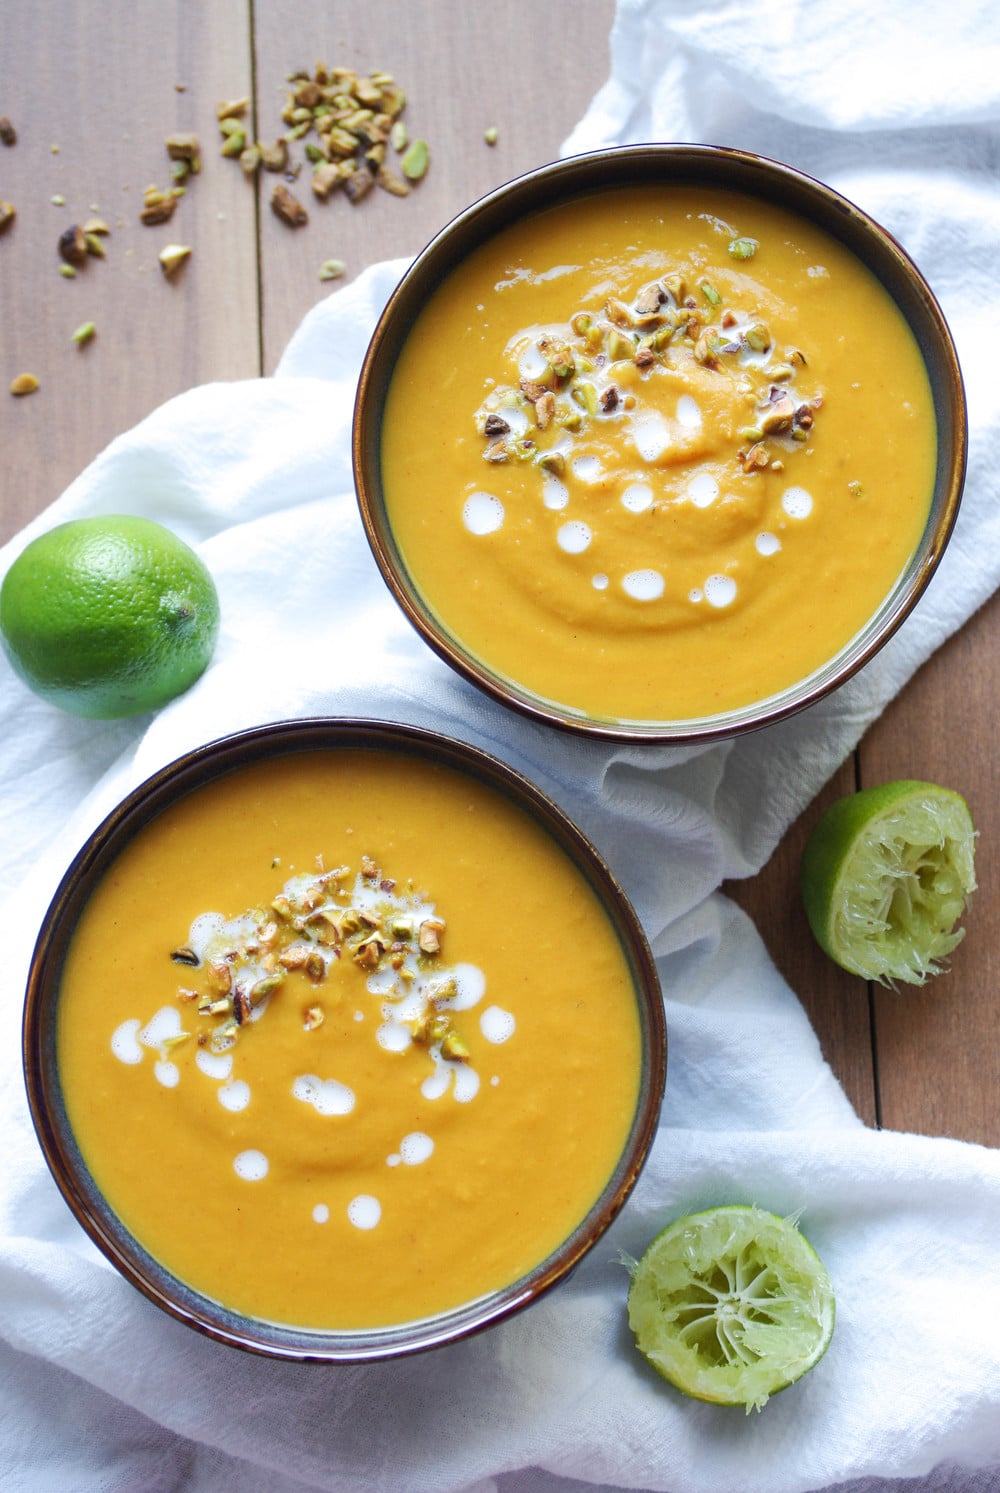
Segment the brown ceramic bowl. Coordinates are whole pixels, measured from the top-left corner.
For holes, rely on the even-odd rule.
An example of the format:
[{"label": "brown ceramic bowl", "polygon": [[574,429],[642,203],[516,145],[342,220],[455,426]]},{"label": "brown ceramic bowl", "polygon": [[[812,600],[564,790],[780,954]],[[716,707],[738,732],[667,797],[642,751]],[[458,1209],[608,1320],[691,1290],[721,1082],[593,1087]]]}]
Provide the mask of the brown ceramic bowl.
[{"label": "brown ceramic bowl", "polygon": [[[126,1279],[165,1312],[212,1338],[257,1353],[293,1360],[345,1362],[385,1359],[452,1342],[506,1318],[536,1300],[566,1276],[609,1227],[632,1190],[656,1131],[666,1072],[666,1035],[661,994],[652,956],[633,910],[602,858],[570,820],[532,784],[499,761],[471,747],[416,728],[369,721],[305,720],[256,728],[201,747],[161,770],[127,797],[92,835],[69,868],[45,917],[30,968],[23,1027],[23,1059],[30,1110],[46,1160],[58,1186],[80,1225]],[[361,1330],[314,1330],[256,1318],[233,1311],[190,1287],[151,1256],[110,1206],[82,1156],[69,1119],[60,1076],[57,1039],[62,971],[79,917],[102,879],[113,873],[118,856],[152,819],[190,794],[233,771],[303,753],[337,754],[346,750],[379,753],[432,764],[484,783],[528,815],[549,837],[602,905],[622,954],[637,1012],[641,1052],[635,1108],[618,1161],[581,1221],[552,1253],[507,1285],[445,1312],[387,1327]],[[130,1134],[130,1116],[121,1115],[123,1131]]]},{"label": "brown ceramic bowl", "polygon": [[[850,678],[879,651],[913,609],[941,558],[955,522],[965,474],[967,426],[963,383],[953,343],[939,306],[916,266],[889,234],[839,193],[788,166],[745,152],[706,145],[643,145],[599,151],[549,164],[507,184],[470,206],[439,233],[403,276],[377,326],[362,370],[355,410],[353,461],[360,511],[374,558],[393,596],[423,638],[458,673],[503,704],[548,724],[600,738],[663,743],[721,739],[778,721],[819,700]],[[691,718],[633,719],[590,716],[560,700],[540,696],[472,650],[428,602],[394,535],[383,486],[381,442],[387,394],[394,368],[415,321],[431,296],[467,256],[509,226],[544,209],[614,187],[689,184],[734,191],[781,206],[840,241],[881,282],[912,331],[929,375],[937,428],[937,456],[929,516],[915,554],[865,625],[829,660],[790,687],[739,708]],[[669,643],[650,659],[650,670],[669,667]]]}]

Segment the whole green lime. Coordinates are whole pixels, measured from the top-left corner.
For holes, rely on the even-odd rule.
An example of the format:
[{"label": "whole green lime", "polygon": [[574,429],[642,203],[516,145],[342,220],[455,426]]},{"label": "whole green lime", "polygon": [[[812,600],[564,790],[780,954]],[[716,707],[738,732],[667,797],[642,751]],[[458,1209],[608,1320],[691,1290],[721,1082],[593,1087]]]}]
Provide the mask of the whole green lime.
[{"label": "whole green lime", "polygon": [[219,598],[209,570],[190,547],[158,522],[135,516],[113,515],[71,520],[32,540],[9,569],[0,588],[0,637],[11,665],[29,687],[46,700],[74,714],[101,720],[154,711],[184,691],[202,674],[212,656],[219,628]]}]

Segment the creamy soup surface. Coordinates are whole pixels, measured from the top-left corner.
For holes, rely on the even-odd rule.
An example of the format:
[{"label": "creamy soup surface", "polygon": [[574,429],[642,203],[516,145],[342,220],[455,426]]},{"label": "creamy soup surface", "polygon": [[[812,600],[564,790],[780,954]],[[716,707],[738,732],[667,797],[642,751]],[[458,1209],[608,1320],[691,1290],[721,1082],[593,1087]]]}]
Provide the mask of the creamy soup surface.
[{"label": "creamy soup surface", "polygon": [[124,1222],[151,1254],[188,1284],[224,1305],[262,1319],[315,1328],[367,1328],[399,1323],[459,1305],[514,1279],[546,1257],[585,1215],[615,1168],[636,1113],[641,1046],[634,982],[621,946],[592,889],[551,838],[504,796],[462,773],[390,751],[301,753],[234,771],[189,795],[143,828],[106,873],[82,915],[62,974],[57,1041],[59,1072],[71,1125],[92,1175]]},{"label": "creamy soup surface", "polygon": [[712,189],[624,188],[559,205],[511,227],[470,255],[432,296],[407,341],[390,385],[381,444],[387,515],[409,573],[448,633],[491,670],[561,707],[605,719],[680,720],[726,711],[767,698],[812,673],[849,642],[881,604],[919,544],[929,511],[937,446],[932,398],[920,351],[889,296],[857,260],[828,236],[778,208]]}]

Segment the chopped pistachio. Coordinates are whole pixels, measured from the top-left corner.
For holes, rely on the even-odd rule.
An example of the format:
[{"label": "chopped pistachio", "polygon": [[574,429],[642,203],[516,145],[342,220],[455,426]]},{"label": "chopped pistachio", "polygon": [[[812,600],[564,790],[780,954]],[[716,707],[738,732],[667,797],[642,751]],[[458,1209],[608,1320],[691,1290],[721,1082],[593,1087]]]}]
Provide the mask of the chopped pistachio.
[{"label": "chopped pistachio", "polygon": [[405,177],[410,181],[415,182],[420,181],[426,173],[429,163],[429,148],[426,141],[422,139],[415,139],[408,147],[401,159],[401,168]]},{"label": "chopped pistachio", "polygon": [[250,101],[249,97],[243,97],[238,99],[221,101],[216,105],[216,116],[219,121],[232,117],[242,117],[248,109]]},{"label": "chopped pistachio", "polygon": [[855,498],[858,499],[864,496],[864,490],[862,484],[856,480],[852,480],[847,483],[849,493]]},{"label": "chopped pistachio", "polygon": [[36,392],[40,386],[40,382],[36,376],[30,373],[22,373],[14,378],[9,387],[10,393],[17,397],[22,397]]},{"label": "chopped pistachio", "polygon": [[4,200],[0,200],[0,233],[4,232],[10,228],[16,216],[16,210],[11,202]]},{"label": "chopped pistachio", "polygon": [[718,306],[721,302],[722,298],[717,289],[707,279],[700,282],[699,289],[706,300],[713,308]]},{"label": "chopped pistachio", "polygon": [[221,148],[220,153],[223,157],[230,158],[239,157],[246,146],[246,136],[242,130],[236,130],[227,136]]},{"label": "chopped pistachio", "polygon": [[484,132],[484,140],[487,145],[491,146],[495,146],[499,137],[499,130],[494,124],[486,128]]},{"label": "chopped pistachio", "polygon": [[307,1007],[303,1015],[303,1027],[307,1032],[315,1030],[322,1025],[324,1018],[324,1013],[322,1007],[316,1004]]},{"label": "chopped pistachio", "polygon": [[107,223],[101,218],[95,216],[87,219],[83,225],[84,235],[93,234],[104,236],[109,236],[111,231]]},{"label": "chopped pistachio", "polygon": [[178,197],[171,193],[167,194],[154,191],[146,194],[144,205],[139,214],[141,221],[148,226],[153,226],[167,221],[172,217],[177,205]]},{"label": "chopped pistachio", "polygon": [[730,256],[737,260],[744,261],[753,258],[759,246],[755,239],[748,237],[736,237],[728,244],[728,251]]},{"label": "chopped pistachio", "polygon": [[198,159],[200,152],[200,143],[197,135],[192,133],[173,133],[166,138],[165,143],[168,154],[171,160],[185,160],[192,165]]},{"label": "chopped pistachio", "polygon": [[71,265],[78,266],[84,263],[87,257],[87,248],[85,236],[82,228],[77,224],[65,230],[60,237],[58,243],[58,251],[62,258]]},{"label": "chopped pistachio", "polygon": [[100,236],[96,234],[85,232],[84,236],[88,254],[93,257],[102,258],[106,257],[105,249]]},{"label": "chopped pistachio", "polygon": [[235,133],[245,133],[244,125],[241,118],[234,116],[227,116],[219,121],[219,128],[220,132],[223,136],[227,137]]},{"label": "chopped pistachio", "polygon": [[170,175],[172,180],[176,182],[181,182],[185,180],[190,173],[191,169],[190,163],[186,160],[180,159],[171,162],[170,169]]},{"label": "chopped pistachio", "polygon": [[169,279],[190,256],[192,251],[189,246],[171,243],[165,246],[158,255],[159,262],[164,273]]},{"label": "chopped pistachio", "polygon": [[255,175],[261,163],[261,151],[259,146],[255,144],[244,147],[239,157],[239,162],[244,175],[249,179]]},{"label": "chopped pistachio", "polygon": [[455,1030],[451,1029],[441,1038],[440,1051],[442,1057],[451,1061],[468,1062],[471,1056],[470,1050],[464,1040]]},{"label": "chopped pistachio", "polygon": [[82,324],[73,332],[71,340],[82,346],[94,338],[96,334],[96,326],[91,320]]},{"label": "chopped pistachio", "polygon": [[389,140],[393,150],[400,154],[405,150],[409,142],[408,128],[403,120],[397,118],[391,126]]},{"label": "chopped pistachio", "polygon": [[410,189],[406,182],[388,167],[381,164],[375,174],[375,181],[377,185],[394,196],[409,196]]},{"label": "chopped pistachio", "polygon": [[59,266],[59,273],[65,278],[76,278],[77,272],[73,266],[66,263],[64,263]]},{"label": "chopped pistachio", "polygon": [[325,261],[321,266],[319,272],[319,280],[328,281],[342,277],[346,271],[346,265],[343,260],[332,258]]},{"label": "chopped pistachio", "polygon": [[298,200],[283,184],[279,183],[275,186],[270,199],[272,210],[275,214],[291,227],[295,228],[303,226],[308,222],[308,213],[304,207]]},{"label": "chopped pistachio", "polygon": [[51,196],[50,201],[52,205],[60,206],[64,206],[66,202],[65,196],[61,193],[56,193]]},{"label": "chopped pistachio", "polygon": [[285,170],[288,162],[288,151],[287,144],[284,139],[278,139],[273,146],[267,147],[258,142],[260,153],[261,163],[266,171],[279,172]]},{"label": "chopped pistachio", "polygon": [[356,203],[365,197],[374,185],[375,177],[367,166],[362,166],[345,178],[343,188],[348,198],[352,203]]},{"label": "chopped pistachio", "polygon": [[343,179],[337,164],[332,162],[324,162],[317,167],[311,178],[311,187],[314,194],[320,201],[325,201],[337,187],[341,185]]}]

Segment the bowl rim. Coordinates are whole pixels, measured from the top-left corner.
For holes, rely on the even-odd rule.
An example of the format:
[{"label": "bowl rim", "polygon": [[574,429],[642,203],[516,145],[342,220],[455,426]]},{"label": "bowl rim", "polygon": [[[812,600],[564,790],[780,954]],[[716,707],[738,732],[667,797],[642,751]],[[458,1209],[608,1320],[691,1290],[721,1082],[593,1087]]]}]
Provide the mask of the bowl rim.
[{"label": "bowl rim", "polygon": [[[356,1363],[396,1358],[461,1340],[505,1319],[540,1298],[566,1277],[612,1225],[635,1185],[658,1130],[667,1066],[667,1030],[658,971],[636,911],[602,855],[570,816],[524,774],[483,749],[426,728],[378,719],[310,717],[248,728],[196,747],[156,771],[116,805],[86,840],[66,870],[44,916],[30,962],[22,1024],[22,1068],[32,1123],[53,1179],[81,1228],[123,1277],[164,1312],[211,1339],[263,1356],[303,1362]],[[633,1119],[618,1162],[597,1197],[563,1244],[513,1283],[450,1310],[389,1327],[358,1330],[312,1329],[247,1317],[190,1288],[151,1256],[104,1200],[76,1144],[62,1098],[54,1049],[61,968],[77,919],[96,886],[124,846],[161,810],[216,778],[276,755],[353,749],[400,752],[452,768],[499,792],[548,832],[598,897],[617,937],[630,974],[641,1033],[641,1069]]]},{"label": "bowl rim", "polygon": [[[811,706],[847,682],[881,650],[917,605],[939,564],[957,521],[968,461],[968,420],[964,382],[952,334],[940,305],[918,266],[892,234],[842,193],[798,168],[759,153],[722,145],[668,142],[608,147],[562,158],[526,172],[484,195],[453,217],[412,261],[396,285],[380,315],[366,351],[356,391],[352,430],[352,463],[358,507],[369,547],[389,592],[420,636],[458,675],[502,705],[540,723],[598,740],[666,745],[725,740],[779,722]],[[675,173],[661,181],[697,181],[734,192],[760,191],[767,197],[807,216],[854,254],[886,289],[915,336],[931,386],[938,437],[934,486],[926,526],[918,548],[871,619],[828,660],[800,682],[760,701],[710,716],[659,720],[637,720],[587,716],[562,703],[541,696],[496,671],[454,637],[421,596],[392,537],[385,506],[378,455],[385,396],[396,355],[421,307],[463,257],[514,220],[588,192],[650,181],[664,167]]]}]

